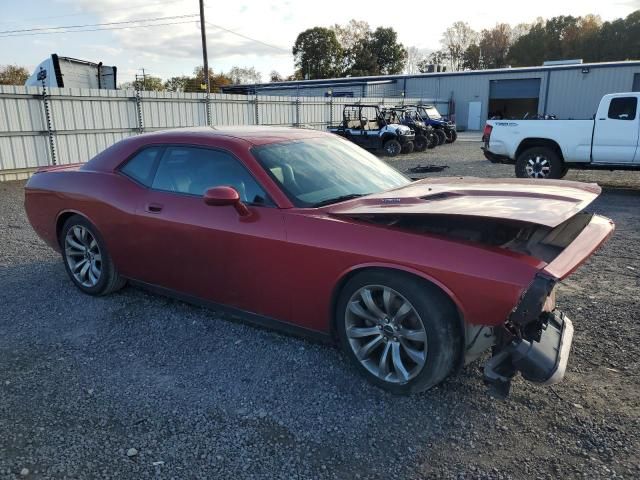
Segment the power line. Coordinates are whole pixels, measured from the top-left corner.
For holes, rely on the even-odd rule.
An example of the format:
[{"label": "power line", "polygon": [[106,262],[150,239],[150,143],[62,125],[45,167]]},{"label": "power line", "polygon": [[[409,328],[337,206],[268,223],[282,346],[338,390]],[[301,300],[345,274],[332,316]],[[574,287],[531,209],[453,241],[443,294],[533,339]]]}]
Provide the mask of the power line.
[{"label": "power line", "polygon": [[274,45],[265,42],[234,31],[207,21],[206,23],[211,26],[215,28],[232,34],[246,39],[266,46],[283,52],[290,53],[290,50]]},{"label": "power line", "polygon": [[[23,19],[6,21],[1,21],[0,24],[20,24],[29,21],[54,19],[78,16],[86,16],[98,13],[112,12],[112,8],[96,10],[92,9],[90,13],[85,12],[87,11],[60,15],[41,17],[32,17]],[[154,2],[141,4],[125,7],[118,7],[118,11],[125,10],[130,10],[149,7],[149,6],[179,3],[186,0],[164,0]]]},{"label": "power line", "polygon": [[54,27],[46,27],[26,29],[12,30],[0,31],[0,35],[5,34],[42,31],[50,30],[71,29],[90,27],[106,26],[115,25],[136,23],[145,22],[177,19],[198,16],[197,14],[191,14],[187,15],[160,17],[114,22],[92,24],[74,25]]},{"label": "power line", "polygon": [[197,23],[197,20],[187,20],[187,21],[160,23],[141,25],[137,25],[105,28],[74,30],[63,30],[48,32],[41,32],[21,33],[2,35],[0,35],[0,38],[16,37],[55,34],[74,33],[78,33],[102,31],[122,30],[127,29],[132,29],[153,27],[170,25],[191,24]]}]

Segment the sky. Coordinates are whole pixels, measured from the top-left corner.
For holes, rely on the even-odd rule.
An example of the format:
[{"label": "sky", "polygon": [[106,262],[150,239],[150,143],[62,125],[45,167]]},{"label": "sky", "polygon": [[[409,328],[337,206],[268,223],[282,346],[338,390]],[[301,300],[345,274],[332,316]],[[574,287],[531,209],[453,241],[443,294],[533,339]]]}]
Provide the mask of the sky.
[{"label": "sky", "polygon": [[[294,70],[291,48],[299,32],[312,27],[347,23],[351,18],[368,21],[372,28],[391,25],[398,33],[399,39],[406,47],[415,46],[425,51],[438,49],[442,32],[455,21],[463,20],[477,30],[491,27],[498,23],[516,24],[559,15],[573,15],[598,14],[604,21],[622,17],[640,8],[640,0],[541,0],[533,1],[457,0],[452,8],[434,8],[432,2],[391,3],[387,0],[348,1],[342,0],[307,1],[303,0],[247,0],[223,1],[207,0],[205,4],[209,64],[216,72],[227,71],[233,66],[256,67],[265,82],[273,69],[287,76]],[[126,24],[87,28],[114,28],[110,30],[78,33],[34,34],[42,31],[1,33],[12,30],[122,22],[142,19],[173,17],[199,14],[198,0],[0,0],[0,64],[20,64],[31,70],[51,53],[118,66],[119,82],[130,81],[144,68],[146,73],[164,78],[191,73],[203,61],[198,16],[155,20],[159,26],[143,28],[125,28]],[[29,36],[14,36],[24,33]]]}]

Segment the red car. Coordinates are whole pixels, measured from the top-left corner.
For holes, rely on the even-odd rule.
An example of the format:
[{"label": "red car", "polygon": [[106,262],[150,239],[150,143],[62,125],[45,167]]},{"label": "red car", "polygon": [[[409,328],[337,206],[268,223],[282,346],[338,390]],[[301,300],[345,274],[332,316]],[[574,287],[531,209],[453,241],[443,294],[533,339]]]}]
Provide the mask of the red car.
[{"label": "red car", "polygon": [[559,181],[495,180],[472,178],[438,178],[413,182],[374,156],[335,135],[304,129],[246,128],[197,128],[152,133],[121,140],[85,164],[41,168],[27,183],[25,204],[29,220],[39,236],[60,253],[72,282],[87,295],[103,295],[114,292],[130,281],[191,301],[225,307],[255,322],[338,339],[353,364],[375,384],[399,394],[429,389],[492,346],[494,354],[485,367],[485,379],[504,394],[516,373],[536,383],[555,383],[563,377],[573,333],[571,321],[555,309],[555,287],[609,237],[615,227],[610,220],[582,210],[600,194],[598,185]]}]

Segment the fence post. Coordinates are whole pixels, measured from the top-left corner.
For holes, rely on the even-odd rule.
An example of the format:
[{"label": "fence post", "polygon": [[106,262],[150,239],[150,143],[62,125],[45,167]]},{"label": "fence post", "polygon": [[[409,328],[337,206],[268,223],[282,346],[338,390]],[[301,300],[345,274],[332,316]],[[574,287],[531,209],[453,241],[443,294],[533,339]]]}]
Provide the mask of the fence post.
[{"label": "fence post", "polygon": [[206,118],[206,122],[207,126],[212,126],[211,106],[210,103],[210,94],[211,93],[207,92],[205,98]]},{"label": "fence post", "polygon": [[143,113],[142,106],[142,98],[140,94],[140,83],[137,79],[134,83],[135,93],[136,110],[137,116],[137,125],[138,133],[143,133],[144,129]]},{"label": "fence post", "polygon": [[42,97],[45,113],[45,117],[48,135],[49,144],[52,163],[53,165],[57,165],[57,159],[54,139],[54,135],[51,114],[49,102],[45,80],[47,76],[47,71],[41,68],[37,78],[41,80],[43,89],[42,93]]},{"label": "fence post", "polygon": [[333,99],[332,92],[331,90],[328,92],[329,96],[329,123],[328,127],[333,126]]},{"label": "fence post", "polygon": [[300,127],[300,97],[296,95],[295,106],[295,127]]},{"label": "fence post", "polygon": [[254,105],[255,123],[256,125],[260,125],[259,116],[259,104],[258,97],[257,93],[256,93],[254,101]]}]

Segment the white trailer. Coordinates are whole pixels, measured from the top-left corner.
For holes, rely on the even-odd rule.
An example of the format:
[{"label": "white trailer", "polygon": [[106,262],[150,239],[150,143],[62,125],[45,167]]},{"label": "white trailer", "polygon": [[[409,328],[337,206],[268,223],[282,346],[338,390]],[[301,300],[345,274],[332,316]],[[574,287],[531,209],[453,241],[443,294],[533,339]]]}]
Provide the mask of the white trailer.
[{"label": "white trailer", "polygon": [[25,81],[25,86],[42,86],[42,78],[46,87],[68,87],[102,89],[116,89],[116,80],[117,68],[114,66],[105,66],[101,62],[97,63],[66,57],[60,57],[56,54],[52,54],[49,58],[46,59],[38,65],[32,75]]}]

